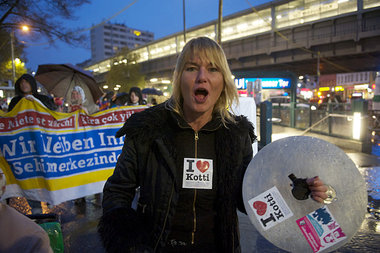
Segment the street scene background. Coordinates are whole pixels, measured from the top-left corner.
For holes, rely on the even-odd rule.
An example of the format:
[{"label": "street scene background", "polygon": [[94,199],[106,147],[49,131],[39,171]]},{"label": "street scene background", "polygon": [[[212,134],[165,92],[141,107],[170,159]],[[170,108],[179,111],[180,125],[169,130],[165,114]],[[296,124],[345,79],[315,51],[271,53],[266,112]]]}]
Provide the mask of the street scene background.
[{"label": "street scene background", "polygon": [[[136,104],[147,107],[166,101],[172,94],[172,77],[177,58],[186,42],[199,36],[207,36],[220,43],[226,55],[240,98],[250,98],[252,106],[247,110],[256,112],[253,118],[259,140],[254,147],[259,150],[269,143],[288,136],[308,135],[328,141],[338,146],[352,159],[366,183],[368,195],[368,203],[364,221],[352,240],[334,252],[377,252],[380,248],[380,35],[380,2],[376,0],[323,0],[299,1],[292,0],[256,1],[243,0],[207,1],[200,0],[188,1],[149,1],[145,0],[81,1],[59,0],[48,3],[42,0],[32,1],[27,0],[13,1],[0,0],[0,116],[8,112],[11,99],[16,96],[15,83],[25,72],[36,79],[38,93],[54,101],[55,113],[71,113],[80,109],[84,120],[105,110]],[[42,205],[43,213],[55,214],[61,227],[65,252],[104,252],[96,228],[102,212],[100,194],[86,196],[79,201],[70,200],[56,205]],[[242,252],[284,252],[260,235],[245,214],[239,213]],[[25,214],[30,214],[31,210],[24,197],[14,197],[8,204]],[[140,100],[135,103],[131,101],[132,91]],[[82,100],[74,98],[80,94]]]}]

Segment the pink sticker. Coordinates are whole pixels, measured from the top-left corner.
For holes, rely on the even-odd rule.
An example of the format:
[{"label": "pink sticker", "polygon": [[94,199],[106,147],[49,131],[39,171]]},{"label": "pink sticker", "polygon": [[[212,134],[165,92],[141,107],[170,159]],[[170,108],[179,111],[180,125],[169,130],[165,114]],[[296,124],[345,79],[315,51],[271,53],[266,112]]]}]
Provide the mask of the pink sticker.
[{"label": "pink sticker", "polygon": [[313,250],[313,252],[318,252],[322,246],[321,243],[320,239],[318,235],[308,218],[306,216],[302,218],[298,220],[297,219],[297,223],[302,232],[304,236],[307,240],[309,244]]},{"label": "pink sticker", "polygon": [[331,213],[326,206],[325,206],[301,218],[296,221],[305,238],[310,246],[314,252],[319,252],[328,248],[346,239],[346,236],[337,222],[334,218]]}]

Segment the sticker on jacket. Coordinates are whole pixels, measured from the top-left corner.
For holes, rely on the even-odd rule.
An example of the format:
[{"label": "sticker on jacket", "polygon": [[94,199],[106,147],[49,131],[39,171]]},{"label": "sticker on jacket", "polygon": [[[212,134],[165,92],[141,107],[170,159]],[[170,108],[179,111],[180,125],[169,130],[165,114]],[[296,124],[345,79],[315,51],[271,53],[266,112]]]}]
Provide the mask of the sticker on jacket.
[{"label": "sticker on jacket", "polygon": [[184,158],[183,178],[183,182],[182,186],[183,188],[202,189],[212,189],[213,169],[213,161],[210,159],[185,158]]},{"label": "sticker on jacket", "polygon": [[248,201],[249,205],[253,211],[257,219],[264,230],[267,230],[272,227],[280,223],[293,216],[292,212],[281,195],[276,186],[275,186],[270,189],[264,192]]},{"label": "sticker on jacket", "polygon": [[346,236],[337,222],[332,215],[327,206],[325,206],[297,220],[297,223],[303,234],[305,238],[311,247],[314,252],[319,252],[328,248],[345,239],[346,239]]}]

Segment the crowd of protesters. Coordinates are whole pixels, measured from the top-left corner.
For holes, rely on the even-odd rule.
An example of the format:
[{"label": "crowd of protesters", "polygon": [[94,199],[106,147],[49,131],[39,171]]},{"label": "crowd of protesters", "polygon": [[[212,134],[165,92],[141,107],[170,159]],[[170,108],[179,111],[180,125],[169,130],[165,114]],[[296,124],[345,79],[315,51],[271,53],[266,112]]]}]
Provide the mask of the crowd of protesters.
[{"label": "crowd of protesters", "polygon": [[[115,93],[112,91],[105,91],[101,97],[94,102],[90,99],[88,99],[83,88],[81,86],[77,85],[73,87],[66,97],[55,96],[54,94],[47,94],[45,95],[39,92],[37,88],[37,83],[34,77],[29,74],[24,74],[15,82],[15,97],[12,98],[9,105],[6,98],[0,98],[0,109],[4,112],[8,112],[12,110],[20,100],[24,97],[29,100],[35,100],[39,101],[46,106],[49,110],[66,113],[74,112],[79,109],[83,110],[88,114],[92,114],[96,112],[105,110],[121,106],[126,106],[147,105],[147,100],[143,95],[141,89],[138,87],[131,87],[128,93],[126,92],[121,92]],[[150,105],[157,105],[157,100],[153,97]]]},{"label": "crowd of protesters", "polygon": [[130,106],[143,105],[147,105],[147,101],[143,97],[142,90],[138,87],[131,87],[128,93],[124,92],[116,93],[115,95],[112,91],[105,93],[97,102],[97,106],[98,104],[100,111],[121,106]]}]

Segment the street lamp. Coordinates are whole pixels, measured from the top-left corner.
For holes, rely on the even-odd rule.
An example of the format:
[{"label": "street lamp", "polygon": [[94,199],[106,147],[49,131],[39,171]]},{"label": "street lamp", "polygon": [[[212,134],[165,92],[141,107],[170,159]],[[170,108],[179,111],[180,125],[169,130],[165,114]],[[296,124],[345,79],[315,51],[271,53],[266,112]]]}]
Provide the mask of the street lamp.
[{"label": "street lamp", "polygon": [[29,31],[29,27],[26,25],[22,25],[21,28],[23,32],[28,32]]},{"label": "street lamp", "polygon": [[[12,82],[14,86],[16,79],[15,56],[14,58],[14,29],[12,28],[10,33],[11,43],[11,48],[12,66]],[[25,32],[29,31],[29,27],[26,25],[22,25],[21,28],[21,30]]]},{"label": "street lamp", "polygon": [[186,25],[185,10],[185,0],[183,0],[183,33],[184,41],[186,44]]},{"label": "street lamp", "polygon": [[12,65],[12,82],[14,86],[15,83],[16,76],[15,73],[15,69],[14,52],[14,30],[12,29],[10,34],[11,40],[11,49]]},{"label": "street lamp", "polygon": [[222,23],[223,17],[222,13],[223,5],[223,0],[219,0],[218,17],[217,35],[217,41],[220,46],[222,42]]}]

